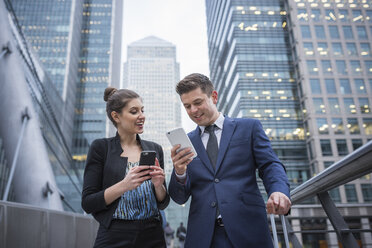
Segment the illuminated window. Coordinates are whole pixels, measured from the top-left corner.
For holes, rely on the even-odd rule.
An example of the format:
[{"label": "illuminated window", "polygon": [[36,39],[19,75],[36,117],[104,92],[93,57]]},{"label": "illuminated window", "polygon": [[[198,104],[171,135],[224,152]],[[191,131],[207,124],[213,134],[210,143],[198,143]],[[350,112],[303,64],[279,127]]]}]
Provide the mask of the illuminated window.
[{"label": "illuminated window", "polygon": [[316,64],[316,61],[314,60],[307,60],[306,63],[307,61],[307,66],[309,74],[318,74],[318,68]]},{"label": "illuminated window", "polygon": [[361,51],[360,55],[365,56],[371,56],[371,49],[369,43],[361,43],[360,45]]},{"label": "illuminated window", "polygon": [[344,127],[343,123],[342,118],[331,118],[332,122],[331,127],[335,135],[336,134],[344,134]]},{"label": "illuminated window", "polygon": [[347,110],[347,113],[352,114],[356,114],[356,107],[354,101],[354,99],[352,98],[344,98],[344,108],[346,112]]},{"label": "illuminated window", "polygon": [[332,74],[332,68],[330,60],[323,60],[321,61],[323,74]]},{"label": "illuminated window", "polygon": [[362,74],[362,70],[361,68],[360,61],[358,60],[354,60],[350,61],[350,64],[351,72],[356,75]]},{"label": "illuminated window", "polygon": [[358,122],[358,119],[356,118],[347,118],[347,127],[349,130],[350,134],[360,134],[360,130]]},{"label": "illuminated window", "polygon": [[363,79],[357,79],[353,80],[355,81],[355,88],[357,93],[362,94],[367,93],[364,81]]},{"label": "illuminated window", "polygon": [[364,131],[366,135],[372,135],[372,118],[363,118],[363,125]]},{"label": "illuminated window", "polygon": [[318,50],[317,48],[319,55],[324,56],[326,56],[328,53],[328,46],[326,42],[319,42],[318,45]]},{"label": "illuminated window", "polygon": [[339,19],[343,22],[347,22],[349,21],[349,17],[348,10],[346,9],[340,9],[338,10],[339,12]]},{"label": "illuminated window", "polygon": [[316,121],[319,135],[320,134],[329,134],[329,132],[327,120],[326,118],[317,118]]},{"label": "illuminated window", "polygon": [[369,61],[365,61],[365,66],[368,74],[372,74],[372,61],[371,60]]},{"label": "illuminated window", "polygon": [[360,110],[362,114],[367,114],[371,113],[370,108],[370,106],[368,98],[359,98],[359,100]]},{"label": "illuminated window", "polygon": [[321,14],[320,9],[312,9],[311,12],[312,12],[311,16],[314,22],[315,21],[320,21],[321,17]]},{"label": "illuminated window", "polygon": [[352,18],[353,22],[362,22],[363,20],[362,11],[360,10],[352,10]]},{"label": "illuminated window", "polygon": [[333,114],[340,114],[340,108],[338,98],[328,98],[330,113]]},{"label": "illuminated window", "polygon": [[343,49],[341,43],[335,42],[336,43],[332,43],[333,54],[336,56],[344,55],[343,54]]},{"label": "illuminated window", "polygon": [[305,9],[298,9],[297,19],[300,21],[308,21],[308,17],[307,10]]},{"label": "illuminated window", "polygon": [[322,98],[313,98],[313,102],[314,110],[316,114],[324,114],[325,112],[325,106]]},{"label": "illuminated window", "polygon": [[305,54],[309,56],[310,55],[314,55],[314,50],[312,42],[305,42],[303,43]]},{"label": "illuminated window", "polygon": [[326,9],[325,12],[325,19],[329,22],[335,22],[337,18],[336,17],[335,13],[333,9]]}]

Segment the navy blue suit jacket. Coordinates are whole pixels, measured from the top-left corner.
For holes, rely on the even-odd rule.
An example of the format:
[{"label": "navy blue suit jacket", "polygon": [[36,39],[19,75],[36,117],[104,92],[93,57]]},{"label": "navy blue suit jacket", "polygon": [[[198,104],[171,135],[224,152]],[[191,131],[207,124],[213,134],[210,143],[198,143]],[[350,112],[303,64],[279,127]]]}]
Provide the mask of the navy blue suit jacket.
[{"label": "navy blue suit jacket", "polygon": [[225,117],[219,149],[216,170],[213,169],[200,137],[199,127],[188,134],[198,154],[187,167],[187,176],[185,184],[180,183],[176,178],[175,172],[173,171],[169,187],[169,193],[172,199],[179,204],[183,204],[191,197],[186,242],[185,247],[210,247],[213,235],[216,215],[216,203],[221,213],[227,234],[234,247],[272,247],[272,241],[269,231],[265,204],[258,187],[256,179],[256,169],[262,179],[268,195],[274,192],[281,192],[290,197],[289,185],[284,166],[279,160],[271,148],[270,142],[258,120]]}]

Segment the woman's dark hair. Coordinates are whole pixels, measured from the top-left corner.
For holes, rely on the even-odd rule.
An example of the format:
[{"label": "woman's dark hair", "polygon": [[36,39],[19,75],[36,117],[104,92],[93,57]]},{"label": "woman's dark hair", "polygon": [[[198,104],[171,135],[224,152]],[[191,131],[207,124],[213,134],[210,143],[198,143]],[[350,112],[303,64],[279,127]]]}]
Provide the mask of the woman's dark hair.
[{"label": "woman's dark hair", "polygon": [[118,89],[111,87],[109,87],[105,89],[104,96],[104,101],[106,101],[106,110],[108,118],[111,120],[116,128],[117,124],[111,115],[111,112],[114,111],[118,113],[121,113],[122,109],[126,106],[129,101],[133,99],[139,98],[141,99],[139,95],[135,92],[131,90],[126,89],[122,89],[116,90]]},{"label": "woman's dark hair", "polygon": [[187,76],[179,82],[176,86],[176,91],[181,97],[181,95],[189,92],[198,88],[200,88],[204,94],[205,93],[208,97],[210,97],[214,89],[214,87],[212,83],[208,77],[202,74],[198,73],[194,73]]}]

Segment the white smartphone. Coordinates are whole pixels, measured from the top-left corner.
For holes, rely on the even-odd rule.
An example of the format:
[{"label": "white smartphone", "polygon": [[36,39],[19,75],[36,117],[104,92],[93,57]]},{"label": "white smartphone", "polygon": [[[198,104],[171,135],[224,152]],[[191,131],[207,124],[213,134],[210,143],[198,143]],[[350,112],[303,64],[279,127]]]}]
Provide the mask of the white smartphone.
[{"label": "white smartphone", "polygon": [[179,153],[178,152],[186,148],[190,147],[194,155],[192,158],[194,158],[198,155],[197,154],[191,142],[184,129],[182,128],[177,128],[173,130],[167,132],[166,135],[172,146],[179,144],[182,146],[175,152]]}]

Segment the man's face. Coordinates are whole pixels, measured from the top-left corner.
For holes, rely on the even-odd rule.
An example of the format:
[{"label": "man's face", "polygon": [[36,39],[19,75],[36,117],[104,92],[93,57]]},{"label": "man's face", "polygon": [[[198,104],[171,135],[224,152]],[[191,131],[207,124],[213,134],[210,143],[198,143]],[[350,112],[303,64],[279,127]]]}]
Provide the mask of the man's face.
[{"label": "man's face", "polygon": [[209,98],[206,94],[202,92],[201,88],[196,89],[191,91],[187,93],[181,94],[181,100],[188,114],[192,121],[194,121],[197,125],[202,126],[207,126],[213,124],[219,116],[219,112],[217,110],[216,106],[218,95],[214,90]]}]

